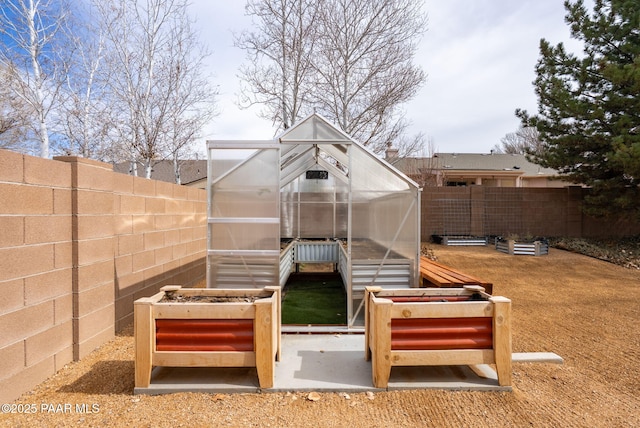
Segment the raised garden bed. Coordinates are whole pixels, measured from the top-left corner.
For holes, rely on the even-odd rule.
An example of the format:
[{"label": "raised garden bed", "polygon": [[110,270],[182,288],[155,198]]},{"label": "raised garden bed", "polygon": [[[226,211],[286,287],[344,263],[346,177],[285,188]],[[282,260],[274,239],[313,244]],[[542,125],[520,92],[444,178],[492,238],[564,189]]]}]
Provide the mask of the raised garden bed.
[{"label": "raised garden bed", "polygon": [[549,251],[549,244],[548,240],[543,238],[527,239],[508,239],[500,237],[495,238],[495,246],[497,250],[506,254],[515,255],[527,255],[536,256],[547,255]]},{"label": "raised garden bed", "polygon": [[265,287],[261,289],[215,289],[183,288],[179,286],[165,286],[154,296],[136,300],[134,304],[135,372],[135,388],[149,388],[153,366],[186,367],[256,367],[260,388],[271,388],[274,382],[275,361],[280,357],[280,287]]},{"label": "raised garden bed", "polygon": [[365,358],[372,361],[372,377],[374,385],[379,388],[387,387],[392,366],[423,366],[495,364],[499,386],[511,386],[511,333],[510,329],[511,303],[506,297],[488,295],[478,286],[465,286],[465,288],[435,289],[384,290],[378,287],[366,287]]},{"label": "raised garden bed", "polygon": [[452,246],[486,246],[488,242],[487,237],[474,236],[468,235],[432,235],[432,239],[434,243],[443,245]]}]

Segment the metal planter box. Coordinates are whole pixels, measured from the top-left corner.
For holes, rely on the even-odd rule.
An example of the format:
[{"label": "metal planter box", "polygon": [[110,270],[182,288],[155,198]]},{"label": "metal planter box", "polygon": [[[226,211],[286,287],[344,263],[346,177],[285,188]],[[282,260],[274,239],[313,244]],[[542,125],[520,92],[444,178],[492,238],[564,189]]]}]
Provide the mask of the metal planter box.
[{"label": "metal planter box", "polygon": [[432,239],[435,243],[447,246],[486,246],[488,242],[487,237],[478,236],[462,235],[432,235]]},{"label": "metal planter box", "polygon": [[512,239],[496,238],[495,244],[496,250],[497,250],[506,254],[515,255],[527,255],[536,256],[547,255],[549,251],[549,244],[547,240],[543,239],[531,241],[520,241]]},{"label": "metal planter box", "polygon": [[[184,367],[256,367],[260,388],[273,388],[275,364],[280,355],[280,287],[265,287],[261,289],[193,289],[176,286],[165,286],[154,296],[136,300],[134,304],[135,370],[135,388],[146,388],[150,386],[152,366]],[[163,302],[164,296],[181,295],[182,299]],[[197,301],[193,299],[223,300],[218,302]]]}]

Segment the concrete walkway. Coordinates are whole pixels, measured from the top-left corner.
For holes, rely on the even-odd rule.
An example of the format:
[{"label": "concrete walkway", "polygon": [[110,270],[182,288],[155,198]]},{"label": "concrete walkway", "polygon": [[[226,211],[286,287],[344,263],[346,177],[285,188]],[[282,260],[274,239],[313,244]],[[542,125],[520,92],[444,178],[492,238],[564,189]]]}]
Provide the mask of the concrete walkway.
[{"label": "concrete walkway", "polygon": [[[282,358],[276,365],[274,388],[260,390],[255,368],[185,368],[155,367],[152,373],[151,385],[147,388],[136,388],[134,394],[162,394],[178,392],[206,392],[217,393],[295,391],[346,392],[383,391],[373,386],[371,378],[371,362],[364,359],[364,334],[341,334],[282,334]],[[509,391],[511,387],[499,387],[494,369],[487,365],[478,365],[472,369],[467,366],[407,367],[392,367],[388,390],[416,389],[480,390]]]}]

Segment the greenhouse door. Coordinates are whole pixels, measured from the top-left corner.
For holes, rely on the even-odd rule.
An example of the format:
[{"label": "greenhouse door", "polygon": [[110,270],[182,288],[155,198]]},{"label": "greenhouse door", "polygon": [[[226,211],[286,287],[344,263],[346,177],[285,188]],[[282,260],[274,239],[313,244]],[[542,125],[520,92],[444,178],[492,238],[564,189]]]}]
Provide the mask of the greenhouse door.
[{"label": "greenhouse door", "polygon": [[213,141],[208,143],[208,241],[207,264],[207,288],[257,288],[279,284],[280,225],[279,188],[280,170],[279,166],[280,156],[279,146],[271,141],[233,142]]}]

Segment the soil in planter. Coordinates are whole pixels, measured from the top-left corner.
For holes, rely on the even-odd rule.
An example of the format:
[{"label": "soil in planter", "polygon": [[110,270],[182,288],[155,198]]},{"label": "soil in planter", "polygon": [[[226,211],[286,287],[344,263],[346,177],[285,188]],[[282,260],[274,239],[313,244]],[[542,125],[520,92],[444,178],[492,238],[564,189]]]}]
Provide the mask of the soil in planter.
[{"label": "soil in planter", "polygon": [[295,274],[291,276],[283,291],[282,314],[282,324],[346,325],[346,296],[340,274],[305,273],[307,274]]},{"label": "soil in planter", "polygon": [[239,296],[229,297],[207,296],[187,296],[177,293],[167,293],[160,301],[160,303],[179,303],[184,302],[207,303],[241,302],[244,303],[252,303],[260,297],[254,296]]}]

